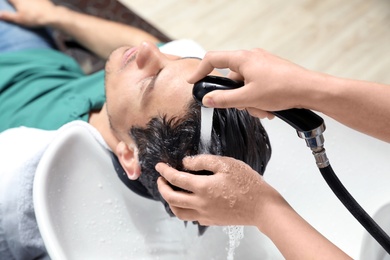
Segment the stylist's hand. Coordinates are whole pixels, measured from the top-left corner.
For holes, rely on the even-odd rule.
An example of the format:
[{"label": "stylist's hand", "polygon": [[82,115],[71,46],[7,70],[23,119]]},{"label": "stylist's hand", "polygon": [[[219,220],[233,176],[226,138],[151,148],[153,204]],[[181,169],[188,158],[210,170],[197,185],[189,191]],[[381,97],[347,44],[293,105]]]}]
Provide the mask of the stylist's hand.
[{"label": "stylist's hand", "polygon": [[227,77],[237,80],[244,80],[245,86],[236,90],[212,91],[203,98],[203,104],[209,107],[224,108],[232,107],[241,108],[245,108],[253,115],[262,118],[266,117],[270,118],[272,115],[264,111],[274,111],[302,107],[301,102],[306,96],[304,83],[314,74],[303,68],[286,60],[273,55],[261,49],[256,49],[252,50],[230,51],[216,51],[208,52],[200,64],[197,70],[187,81],[192,84],[206,76],[215,68],[228,68],[232,71]]},{"label": "stylist's hand", "polygon": [[0,19],[6,21],[18,24],[23,26],[30,27],[38,27],[47,25],[51,23],[56,18],[56,14],[57,6],[53,4],[50,0],[8,0],[15,8],[17,12],[13,12],[0,10]]},{"label": "stylist's hand", "polygon": [[[274,195],[278,196],[276,192],[264,181],[262,177],[249,166],[241,161],[232,158],[210,155],[200,155],[193,157],[186,157],[183,161],[185,168],[195,171],[206,170],[214,172],[214,175],[202,176],[178,171],[162,163],[156,164],[156,170],[164,177],[158,179],[158,187],[160,192],[163,197],[169,204],[174,214],[179,218],[183,220],[196,221],[203,225],[252,225],[259,226],[256,222],[262,219],[263,212],[267,212],[264,208],[265,202],[268,198]],[[183,189],[192,192],[175,191],[168,185],[168,182]]]}]

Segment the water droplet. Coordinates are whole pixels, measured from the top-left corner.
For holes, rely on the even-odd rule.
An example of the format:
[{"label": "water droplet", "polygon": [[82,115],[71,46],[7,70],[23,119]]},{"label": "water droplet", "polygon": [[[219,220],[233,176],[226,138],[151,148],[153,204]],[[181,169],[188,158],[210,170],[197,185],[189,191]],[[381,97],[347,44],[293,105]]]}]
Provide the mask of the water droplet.
[{"label": "water droplet", "polygon": [[235,204],[236,200],[237,202],[237,197],[234,195],[230,195],[229,198],[229,207],[233,208]]}]

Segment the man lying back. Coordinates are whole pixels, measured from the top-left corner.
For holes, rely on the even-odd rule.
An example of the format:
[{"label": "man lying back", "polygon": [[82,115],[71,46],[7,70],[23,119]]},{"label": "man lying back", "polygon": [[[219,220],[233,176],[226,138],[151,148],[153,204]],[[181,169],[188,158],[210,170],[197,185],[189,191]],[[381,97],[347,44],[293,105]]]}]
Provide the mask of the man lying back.
[{"label": "man lying back", "polygon": [[[156,45],[158,39],[135,28],[74,12],[66,8],[57,6],[46,0],[25,1],[12,0],[17,12],[2,12],[1,18],[25,26],[49,26],[61,29],[75,38],[82,44],[103,57],[108,57],[105,70],[92,75],[84,75],[76,62],[69,57],[53,49],[48,37],[43,38],[40,30],[31,31],[0,21],[0,29],[10,34],[14,33],[33,40],[23,41],[19,48],[13,43],[5,43],[0,52],[0,70],[2,74],[0,81],[0,131],[8,130],[0,134],[0,143],[10,136],[18,137],[11,132],[21,130],[15,127],[23,126],[49,130],[55,130],[81,119],[86,126],[98,131],[108,148],[113,153],[114,163],[120,163],[119,170],[125,173],[130,183],[142,188],[142,196],[161,201],[168,213],[167,218],[173,215],[158,192],[156,181],[159,175],[154,168],[158,162],[165,162],[182,171],[182,158],[202,152],[233,157],[244,161],[259,173],[263,174],[271,153],[268,137],[259,120],[250,116],[247,112],[234,109],[214,111],[211,142],[207,144],[201,143],[200,132],[201,109],[192,98],[192,85],[185,80],[199,64],[199,59],[163,54]],[[9,196],[6,188],[0,190],[0,230],[1,258],[32,259],[47,255],[37,228],[32,227],[36,223],[32,205],[12,212],[8,211],[19,200],[19,196],[32,196],[32,190],[24,188],[17,180],[28,177],[32,185],[35,167],[30,168],[31,172],[20,171],[24,158],[18,158],[20,165],[3,166],[0,176],[3,187],[9,187],[8,183],[13,183],[13,188],[23,191],[19,195]],[[253,236],[247,235],[241,243],[242,250],[237,251],[237,258],[250,259],[258,257],[266,251],[251,240],[264,238],[256,232]],[[188,251],[168,257],[191,257],[195,259],[225,256],[225,248],[214,248],[205,252],[189,246]],[[211,240],[225,241],[228,236],[221,236],[222,227],[200,228],[199,243],[207,243]],[[19,154],[16,144],[11,147],[0,146],[3,154],[10,158]],[[36,149],[40,154],[51,141],[51,136]],[[11,9],[5,1],[0,0],[0,10]],[[18,219],[27,219],[30,225],[23,227],[23,223],[18,223]],[[4,218],[8,214],[22,217]],[[41,156],[34,156],[37,165]],[[193,174],[209,174],[203,171]],[[208,242],[201,237],[210,237]],[[16,232],[12,227],[19,227]],[[13,231],[16,235],[9,236]]]}]

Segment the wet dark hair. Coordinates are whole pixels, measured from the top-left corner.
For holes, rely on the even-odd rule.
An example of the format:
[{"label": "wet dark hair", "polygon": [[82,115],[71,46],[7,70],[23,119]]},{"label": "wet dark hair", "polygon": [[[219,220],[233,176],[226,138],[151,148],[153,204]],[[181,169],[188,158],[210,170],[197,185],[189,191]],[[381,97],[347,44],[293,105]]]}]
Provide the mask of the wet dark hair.
[{"label": "wet dark hair", "polygon": [[[200,106],[194,102],[191,102],[184,117],[175,117],[169,118],[165,115],[161,115],[150,120],[146,127],[141,127],[133,126],[129,133],[137,145],[140,165],[142,173],[138,180],[145,187],[149,194],[153,199],[162,201],[165,206],[166,211],[173,216],[168,204],[164,200],[158,191],[156,181],[160,175],[155,169],[155,165],[159,162],[163,162],[180,171],[186,171],[183,166],[182,161],[184,157],[200,154],[200,141],[200,133],[201,117]],[[211,154],[227,156],[242,160],[262,175],[271,156],[271,148],[268,136],[259,119],[250,116],[248,112],[244,110],[230,109],[214,109],[213,122],[213,127],[211,140],[206,149],[202,148],[201,150]],[[191,172],[194,174],[212,174],[212,172]],[[200,234],[204,231],[199,228]]]}]

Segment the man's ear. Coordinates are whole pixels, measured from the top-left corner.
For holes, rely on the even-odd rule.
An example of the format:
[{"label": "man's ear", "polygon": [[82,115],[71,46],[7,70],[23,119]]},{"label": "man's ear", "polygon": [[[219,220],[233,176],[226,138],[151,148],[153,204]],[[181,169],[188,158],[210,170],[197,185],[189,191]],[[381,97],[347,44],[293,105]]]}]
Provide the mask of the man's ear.
[{"label": "man's ear", "polygon": [[116,148],[116,153],[118,157],[119,161],[126,173],[129,179],[134,180],[138,179],[141,171],[138,159],[138,149],[134,146],[133,145],[129,147],[127,144],[122,141],[120,142],[119,142]]}]

